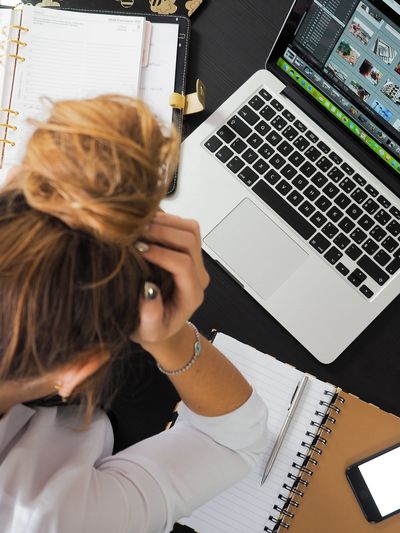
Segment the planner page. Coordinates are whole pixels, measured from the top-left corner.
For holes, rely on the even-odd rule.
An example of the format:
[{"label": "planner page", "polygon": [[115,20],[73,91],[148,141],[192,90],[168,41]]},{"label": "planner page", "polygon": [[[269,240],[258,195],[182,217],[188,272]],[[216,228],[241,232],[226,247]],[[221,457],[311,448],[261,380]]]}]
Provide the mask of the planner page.
[{"label": "planner page", "polygon": [[21,37],[27,44],[18,52],[24,58],[17,63],[11,106],[19,112],[18,131],[10,133],[9,139],[17,143],[14,149],[7,152],[7,164],[17,164],[23,152],[27,140],[32,130],[27,124],[27,118],[43,117],[49,107],[43,97],[52,100],[90,98],[106,93],[118,93],[136,97],[139,93],[143,41],[145,21],[145,17],[121,16],[93,13],[73,12],[24,6],[21,26],[30,31],[21,31]]},{"label": "planner page", "polygon": [[287,496],[290,492],[282,486],[294,484],[287,474],[298,475],[298,470],[292,466],[294,462],[302,465],[302,459],[297,456],[298,452],[306,454],[307,450],[301,443],[311,444],[313,437],[306,432],[315,432],[316,428],[311,425],[311,421],[321,422],[321,417],[316,415],[316,411],[324,412],[327,408],[320,405],[320,401],[329,402],[336,389],[333,385],[328,384],[310,376],[276,460],[265,482],[261,487],[261,479],[266,463],[285,419],[291,399],[298,383],[304,374],[296,369],[256,350],[226,335],[218,333],[213,343],[238,367],[264,400],[268,408],[268,421],[269,435],[265,445],[265,455],[254,470],[243,480],[198,509],[189,518],[179,521],[200,533],[263,533],[270,515],[278,516],[279,512],[273,509],[274,504],[282,507],[283,503],[279,498],[280,494]]}]

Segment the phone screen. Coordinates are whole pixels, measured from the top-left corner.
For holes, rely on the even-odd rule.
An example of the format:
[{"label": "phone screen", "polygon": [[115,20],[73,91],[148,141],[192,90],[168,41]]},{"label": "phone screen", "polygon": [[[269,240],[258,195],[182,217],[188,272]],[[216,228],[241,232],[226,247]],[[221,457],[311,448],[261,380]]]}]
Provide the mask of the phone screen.
[{"label": "phone screen", "polygon": [[383,517],[392,513],[400,509],[400,495],[398,477],[400,470],[400,446],[362,464],[358,467],[365,482],[372,496],[379,511]]}]

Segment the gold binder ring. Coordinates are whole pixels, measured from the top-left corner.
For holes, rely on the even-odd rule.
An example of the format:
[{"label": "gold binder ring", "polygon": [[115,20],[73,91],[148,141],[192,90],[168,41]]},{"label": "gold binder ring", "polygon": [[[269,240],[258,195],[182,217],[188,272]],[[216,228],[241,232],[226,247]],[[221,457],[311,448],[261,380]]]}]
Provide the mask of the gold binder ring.
[{"label": "gold binder ring", "polygon": [[29,28],[17,25],[5,25],[7,26],[3,26],[1,30],[1,34],[6,35],[10,29],[16,29],[22,31],[29,32]]},{"label": "gold binder ring", "polygon": [[9,108],[0,108],[0,112],[3,112],[15,115],[16,116],[20,115],[19,114],[19,112],[11,109]]},{"label": "gold binder ring", "polygon": [[15,146],[15,142],[5,139],[0,139],[0,143],[8,144],[13,147]]},{"label": "gold binder ring", "polygon": [[2,127],[13,130],[14,131],[18,130],[17,129],[17,127],[9,124],[7,123],[0,123],[0,127]]},{"label": "gold binder ring", "polygon": [[26,58],[18,55],[16,54],[11,54],[7,57],[13,58],[19,61],[24,62],[26,61]]},{"label": "gold binder ring", "polygon": [[11,25],[10,27],[14,29],[17,29],[21,31],[29,32],[29,28],[18,25]]},{"label": "gold binder ring", "polygon": [[9,42],[17,45],[25,47],[26,45],[27,47],[27,43],[19,40],[17,39],[10,39]]}]

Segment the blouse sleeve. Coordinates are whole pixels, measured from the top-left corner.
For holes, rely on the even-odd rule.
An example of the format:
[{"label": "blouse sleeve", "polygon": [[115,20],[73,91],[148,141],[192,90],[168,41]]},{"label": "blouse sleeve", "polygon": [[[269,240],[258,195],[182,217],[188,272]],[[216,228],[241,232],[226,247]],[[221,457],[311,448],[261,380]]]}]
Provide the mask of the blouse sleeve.
[{"label": "blouse sleeve", "polygon": [[231,413],[217,417],[199,416],[184,406],[175,426],[169,430],[134,445],[113,456],[101,460],[94,469],[85,504],[87,511],[84,531],[126,533],[134,531],[140,533],[170,532],[175,522],[184,516],[188,516],[196,508],[245,476],[255,464],[260,454],[265,451],[267,414],[265,404],[254,391],[246,403]]}]

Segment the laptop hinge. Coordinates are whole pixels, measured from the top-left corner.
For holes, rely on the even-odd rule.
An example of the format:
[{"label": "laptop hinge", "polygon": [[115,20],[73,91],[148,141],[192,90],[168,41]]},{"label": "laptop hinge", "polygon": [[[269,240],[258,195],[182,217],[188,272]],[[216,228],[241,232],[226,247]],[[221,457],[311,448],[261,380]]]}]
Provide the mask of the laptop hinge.
[{"label": "laptop hinge", "polygon": [[400,197],[400,185],[398,177],[393,176],[392,170],[383,163],[381,163],[369,152],[368,148],[363,146],[359,143],[332,118],[325,114],[320,108],[318,104],[313,102],[295,88],[289,85],[282,90],[281,94],[293,102],[336,141],[343,146],[345,139],[345,145],[350,154],[354,157],[374,175],[378,177],[393,193]]}]

